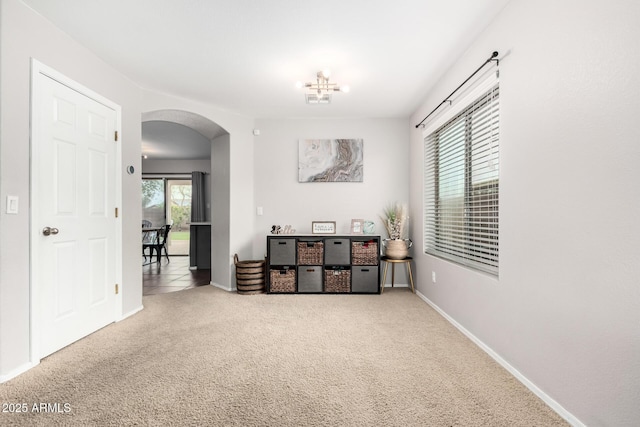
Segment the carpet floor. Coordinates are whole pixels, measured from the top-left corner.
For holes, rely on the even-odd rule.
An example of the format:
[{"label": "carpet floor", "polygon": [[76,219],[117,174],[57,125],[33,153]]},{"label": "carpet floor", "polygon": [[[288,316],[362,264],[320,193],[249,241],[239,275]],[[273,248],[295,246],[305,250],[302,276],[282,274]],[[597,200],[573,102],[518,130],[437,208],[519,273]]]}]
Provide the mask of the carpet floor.
[{"label": "carpet floor", "polygon": [[[238,295],[208,285],[173,293],[144,296],[142,311],[118,323],[114,323],[42,360],[39,365],[0,386],[1,425],[67,425],[90,426],[128,425],[261,426],[561,426],[565,421],[418,297],[405,288],[385,290],[384,295]],[[16,412],[18,405],[27,411]]]}]

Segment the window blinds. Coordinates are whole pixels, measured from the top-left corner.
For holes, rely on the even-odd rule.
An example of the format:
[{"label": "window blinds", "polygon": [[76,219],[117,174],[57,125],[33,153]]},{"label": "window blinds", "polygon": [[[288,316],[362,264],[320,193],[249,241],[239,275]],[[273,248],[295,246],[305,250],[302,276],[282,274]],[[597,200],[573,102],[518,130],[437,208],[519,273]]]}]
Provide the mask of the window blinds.
[{"label": "window blinds", "polygon": [[477,269],[493,274],[498,275],[498,242],[499,154],[499,88],[497,84],[425,138],[424,210],[425,214],[425,252]]}]

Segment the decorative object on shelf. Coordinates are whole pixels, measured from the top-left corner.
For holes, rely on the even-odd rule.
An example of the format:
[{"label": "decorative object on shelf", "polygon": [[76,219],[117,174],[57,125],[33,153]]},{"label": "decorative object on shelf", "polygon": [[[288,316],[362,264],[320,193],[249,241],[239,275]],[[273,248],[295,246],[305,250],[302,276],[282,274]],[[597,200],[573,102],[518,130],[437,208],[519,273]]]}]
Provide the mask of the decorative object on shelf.
[{"label": "decorative object on shelf", "polygon": [[286,226],[282,227],[279,225],[273,225],[271,230],[271,234],[293,234],[297,231],[290,226],[292,225],[284,225]]},{"label": "decorative object on shelf", "polygon": [[305,99],[307,104],[327,104],[331,103],[332,95],[333,92],[342,92],[346,93],[350,90],[349,86],[343,85],[342,87],[335,83],[330,83],[329,80],[331,74],[330,70],[326,69],[316,73],[316,83],[310,82],[307,83],[297,82],[296,85],[299,89],[304,88],[306,89],[305,94]]},{"label": "decorative object on shelf", "polygon": [[407,228],[408,216],[406,213],[407,209],[405,205],[400,203],[395,203],[388,206],[385,209],[381,218],[384,224],[389,238],[382,241],[385,248],[385,255],[392,259],[403,259],[407,257],[409,248],[412,246],[412,241],[407,238]]},{"label": "decorative object on shelf", "polygon": [[336,221],[312,221],[312,234],[336,234]]},{"label": "decorative object on shelf", "polygon": [[400,240],[406,238],[406,227],[408,219],[409,218],[406,213],[406,205],[399,203],[395,203],[387,206],[383,212],[382,219],[388,234],[389,239],[396,240]]},{"label": "decorative object on shelf", "polygon": [[351,234],[363,234],[364,223],[364,219],[352,219],[351,222]]},{"label": "decorative object on shelf", "polygon": [[299,182],[363,182],[363,139],[308,139],[299,141]]},{"label": "decorative object on shelf", "polygon": [[375,232],[375,223],[372,221],[371,221],[368,220],[364,222],[363,229],[364,234],[374,234]]}]

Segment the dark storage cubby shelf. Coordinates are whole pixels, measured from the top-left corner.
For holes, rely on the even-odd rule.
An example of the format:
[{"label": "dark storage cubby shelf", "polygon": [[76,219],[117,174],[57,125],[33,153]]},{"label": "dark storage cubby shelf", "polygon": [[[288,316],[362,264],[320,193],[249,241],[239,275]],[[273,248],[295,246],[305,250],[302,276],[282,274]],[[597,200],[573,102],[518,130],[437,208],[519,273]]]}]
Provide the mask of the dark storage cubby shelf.
[{"label": "dark storage cubby shelf", "polygon": [[266,288],[268,293],[351,293],[380,294],[380,237],[367,235],[269,235],[267,239],[267,263]]}]

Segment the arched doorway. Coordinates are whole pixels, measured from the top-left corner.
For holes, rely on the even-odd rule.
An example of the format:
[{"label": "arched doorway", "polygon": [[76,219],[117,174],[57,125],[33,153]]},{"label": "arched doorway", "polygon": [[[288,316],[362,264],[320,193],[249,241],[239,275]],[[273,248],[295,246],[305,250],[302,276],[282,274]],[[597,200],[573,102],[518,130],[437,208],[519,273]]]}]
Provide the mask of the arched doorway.
[{"label": "arched doorway", "polygon": [[[145,174],[145,160],[143,160],[142,174],[150,177],[158,174],[164,167],[165,176],[177,179],[189,179],[188,174],[195,170],[208,169],[207,186],[207,220],[210,224],[211,232],[211,283],[223,283],[229,272],[214,270],[215,260],[221,257],[227,258],[229,249],[229,211],[230,207],[229,192],[230,181],[229,170],[229,149],[230,135],[225,129],[206,117],[188,111],[167,109],[147,112],[142,114],[143,131],[142,140],[142,156],[148,155],[150,160],[155,156],[163,159],[157,162],[152,174]],[[188,147],[190,143],[199,144],[199,138],[205,142],[209,155],[207,167],[199,167],[197,162],[188,162],[189,153],[200,150],[204,147]],[[153,142],[145,140],[145,128],[150,128],[153,123],[155,131],[165,129],[172,137],[161,143],[167,145],[153,148]],[[181,141],[175,129],[181,129],[182,135],[188,135],[185,129],[198,135]],[[157,164],[163,165],[158,170]]]}]

